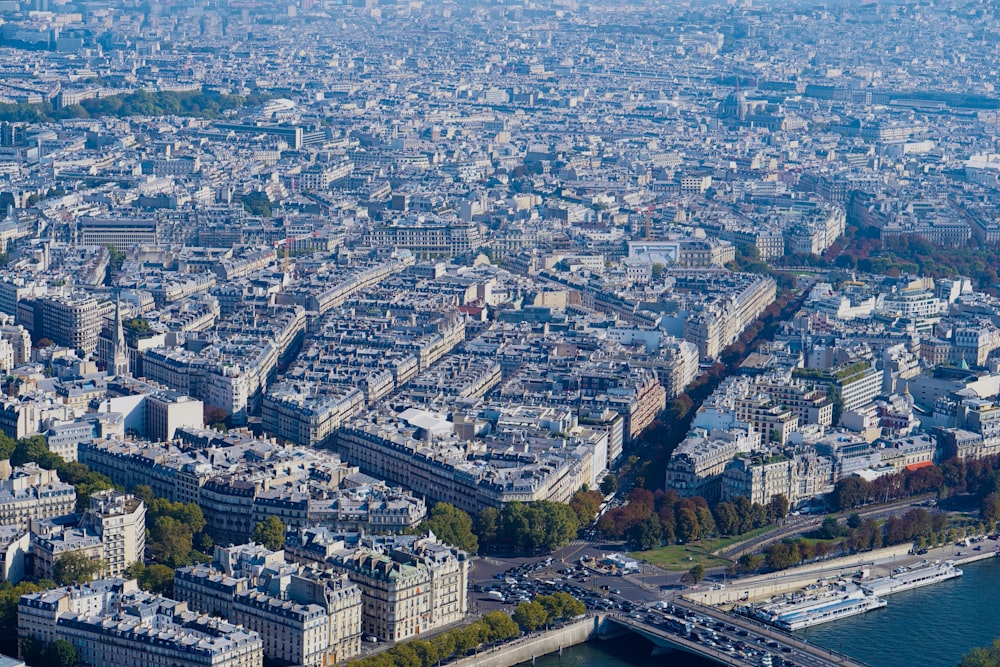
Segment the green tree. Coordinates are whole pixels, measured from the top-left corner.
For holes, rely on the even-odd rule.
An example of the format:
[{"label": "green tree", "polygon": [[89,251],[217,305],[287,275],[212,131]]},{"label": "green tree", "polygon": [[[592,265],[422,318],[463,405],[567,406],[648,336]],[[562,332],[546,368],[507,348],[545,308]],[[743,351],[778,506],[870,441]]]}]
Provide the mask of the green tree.
[{"label": "green tree", "polygon": [[756,571],[764,563],[764,558],[759,554],[749,553],[745,553],[738,559],[737,568],[739,571],[747,573]]},{"label": "green tree", "polygon": [[694,584],[698,584],[705,576],[705,568],[701,563],[697,563],[687,573],[690,578]]},{"label": "green tree", "polygon": [[757,529],[769,525],[767,509],[759,503],[754,503],[751,505],[750,516],[750,529]]},{"label": "green tree", "polygon": [[16,448],[16,441],[3,434],[0,434],[0,460],[9,460],[12,456]]},{"label": "green tree", "polygon": [[543,526],[542,535],[535,548],[547,552],[551,552],[567,544],[576,537],[579,528],[579,524],[573,511],[565,504],[546,501],[539,501],[533,504],[532,510],[541,515],[540,520]]},{"label": "green tree", "polygon": [[22,595],[50,589],[56,586],[55,582],[49,581],[30,582],[25,580],[15,585],[3,580],[0,584],[0,646],[5,653],[17,653],[17,607],[18,601]]},{"label": "green tree", "polygon": [[44,654],[44,664],[50,667],[74,667],[77,662],[78,656],[76,647],[70,642],[66,640],[60,639],[47,645]]},{"label": "green tree", "polygon": [[433,508],[428,518],[420,524],[419,531],[424,532],[431,531],[443,542],[474,555],[479,552],[479,540],[473,531],[472,520],[468,513],[448,503],[439,502]]},{"label": "green tree", "polygon": [[20,645],[20,654],[28,665],[38,665],[42,663],[46,646],[44,641],[31,637],[26,637],[21,640]]},{"label": "green tree", "polygon": [[515,502],[504,505],[500,513],[499,525],[496,537],[496,541],[513,551],[524,552],[530,533],[529,510],[526,504]]},{"label": "green tree", "polygon": [[484,640],[482,626],[475,624],[454,630],[455,655],[462,657],[466,655],[472,650],[477,648]]},{"label": "green tree", "polygon": [[837,519],[831,515],[824,518],[824,519],[818,532],[823,539],[833,539],[841,536],[843,532]]},{"label": "green tree", "polygon": [[21,654],[28,665],[45,665],[45,667],[73,667],[77,664],[78,656],[76,647],[70,642],[66,640],[60,640],[50,643],[30,637],[20,640]]},{"label": "green tree", "polygon": [[732,502],[723,501],[716,504],[713,513],[716,527],[720,534],[725,536],[736,535],[740,533],[740,519]]},{"label": "green tree", "polygon": [[784,541],[768,545],[764,550],[765,556],[765,562],[770,569],[775,570],[780,570],[788,568],[798,564],[802,558],[796,544],[792,542]]},{"label": "green tree", "polygon": [[175,503],[171,515],[190,529],[193,534],[197,534],[205,529],[207,522],[201,509],[196,503]]},{"label": "green tree", "polygon": [[569,503],[570,508],[573,510],[577,517],[578,523],[582,526],[586,525],[592,522],[600,508],[603,498],[599,492],[581,490],[574,494]]},{"label": "green tree", "polygon": [[677,513],[676,530],[678,541],[682,543],[688,543],[697,540],[700,534],[697,516],[694,510],[688,507],[682,507]]},{"label": "green tree", "polygon": [[545,627],[549,620],[546,610],[541,604],[535,601],[529,602],[521,602],[515,609],[512,615],[513,619],[522,630],[526,632],[531,632]]},{"label": "green tree", "polygon": [[870,488],[870,483],[860,477],[852,476],[841,479],[835,484],[833,492],[830,495],[830,501],[834,508],[841,511],[861,506],[867,501]]},{"label": "green tree", "polygon": [[95,560],[78,551],[65,553],[56,560],[53,566],[53,577],[60,586],[67,586],[91,581],[105,568],[105,563],[99,559]]},{"label": "green tree", "polygon": [[606,496],[617,491],[618,485],[617,477],[613,473],[608,473],[601,481],[599,486],[601,493]]},{"label": "green tree", "polygon": [[1000,667],[1000,638],[993,640],[992,646],[984,647],[980,647],[974,648],[965,655],[959,665],[959,667]]},{"label": "green tree", "polygon": [[438,662],[441,657],[438,653],[436,645],[430,642],[417,639],[407,643],[413,650],[418,657],[421,667],[428,667]]},{"label": "green tree", "polygon": [[544,597],[549,597],[555,600],[556,604],[553,608],[557,613],[557,618],[564,620],[568,620],[587,612],[584,604],[568,593],[560,591],[548,596],[539,596],[539,598]]},{"label": "green tree", "polygon": [[192,549],[192,532],[190,528],[171,516],[160,516],[155,519],[150,533],[151,541],[149,546],[150,554],[157,562],[175,567],[185,565],[189,562],[189,555]]},{"label": "green tree", "polygon": [[712,513],[706,506],[697,506],[695,512],[699,526],[699,533],[701,538],[706,538],[716,533],[716,527]]},{"label": "green tree", "polygon": [[[197,504],[191,503],[172,502],[167,499],[154,497],[148,504],[148,514],[158,518],[164,516],[168,516],[175,519],[189,528],[193,534],[202,531],[206,525],[206,521],[200,508]],[[144,490],[149,488],[140,486],[135,488]]]},{"label": "green tree", "polygon": [[748,498],[741,496],[737,496],[732,502],[739,521],[738,535],[748,532],[753,529],[754,520],[753,519],[753,505]]},{"label": "green tree", "polygon": [[396,667],[423,667],[423,663],[420,656],[412,645],[412,641],[394,646],[387,652],[391,656]]},{"label": "green tree", "polygon": [[62,461],[57,467],[58,473],[61,480],[74,485],[86,480],[90,471],[86,465],[78,462],[68,462]]},{"label": "green tree", "polygon": [[124,263],[126,257],[124,253],[118,250],[114,245],[108,244],[107,248],[109,255],[109,271],[111,275],[117,274],[121,269]]},{"label": "green tree", "polygon": [[986,496],[981,502],[980,510],[982,519],[987,522],[1000,520],[1000,493],[994,492]]},{"label": "green tree", "polygon": [[492,507],[486,507],[477,514],[475,524],[475,532],[481,545],[484,547],[491,545],[496,541],[500,526],[500,511]]},{"label": "green tree", "polygon": [[[133,494],[143,500],[147,507],[147,526],[151,526],[149,544],[150,552],[158,560],[164,550],[171,551],[161,563],[176,567],[205,560],[206,556],[192,549],[195,542],[202,551],[211,552],[211,538],[204,533],[207,523],[201,508],[195,503],[172,502],[164,498],[155,497],[150,487],[145,485],[137,485],[133,490]],[[166,536],[174,540],[172,545],[159,543],[159,536],[163,530]],[[166,528],[157,529],[157,523],[161,518],[172,520],[163,524]],[[189,535],[189,539],[184,539],[181,533]]]},{"label": "green tree", "polygon": [[277,551],[283,548],[285,542],[286,528],[284,523],[276,516],[271,516],[267,517],[264,521],[259,522],[255,525],[253,533],[253,540],[261,544],[272,551]]},{"label": "green tree", "polygon": [[271,203],[267,195],[262,192],[255,191],[242,196],[241,202],[247,211],[252,215],[264,217],[271,217],[272,212]]},{"label": "green tree", "polygon": [[196,549],[205,554],[210,554],[213,552],[214,542],[209,534],[203,531],[197,538],[195,544]]},{"label": "green tree", "polygon": [[156,498],[150,486],[146,485],[136,485],[131,492],[134,496],[142,500],[146,506],[148,514],[152,512],[153,502]]},{"label": "green tree", "polygon": [[562,600],[554,596],[546,595],[540,595],[535,597],[534,602],[542,606],[545,611],[546,617],[546,626],[551,624],[563,617]]},{"label": "green tree", "polygon": [[155,564],[147,566],[140,562],[135,562],[126,571],[127,577],[136,579],[140,588],[147,591],[171,597],[173,592],[174,569],[162,564]]},{"label": "green tree", "polygon": [[359,667],[396,667],[396,664],[389,652],[384,652],[370,656],[359,661],[353,661],[349,664]]},{"label": "green tree", "polygon": [[44,436],[32,436],[18,440],[10,460],[12,466],[21,466],[29,462],[36,462],[42,467],[48,469],[55,469],[62,460],[59,456],[49,451],[46,440]]},{"label": "green tree", "polygon": [[[448,659],[455,653],[456,649],[455,639],[453,631],[440,634],[432,638],[430,642],[434,647],[440,661]],[[517,631],[516,623],[514,625],[515,631]]]},{"label": "green tree", "polygon": [[778,494],[773,496],[768,504],[768,513],[769,523],[773,523],[785,518],[788,513],[790,505],[788,498],[782,494]]},{"label": "green tree", "polygon": [[517,623],[507,613],[500,611],[492,611],[484,614],[481,621],[486,627],[486,641],[490,643],[496,643],[517,637],[520,633]]},{"label": "green tree", "polygon": [[660,546],[663,539],[663,529],[659,517],[654,514],[650,514],[646,518],[625,532],[628,538],[635,548],[642,550],[649,550]]},{"label": "green tree", "polygon": [[497,545],[511,551],[530,554],[553,551],[569,543],[576,535],[579,528],[579,524],[575,513],[568,505],[546,501],[538,501],[531,503],[509,503],[501,510],[496,538]]}]

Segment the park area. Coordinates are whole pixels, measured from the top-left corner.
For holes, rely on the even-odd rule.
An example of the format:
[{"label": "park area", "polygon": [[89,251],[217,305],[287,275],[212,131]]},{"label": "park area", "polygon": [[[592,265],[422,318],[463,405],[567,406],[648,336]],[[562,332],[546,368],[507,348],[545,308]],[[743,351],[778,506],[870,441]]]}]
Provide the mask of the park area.
[{"label": "park area", "polygon": [[697,564],[701,564],[706,569],[730,565],[729,560],[720,555],[722,551],[741,542],[751,539],[767,532],[772,527],[763,527],[738,536],[710,538],[699,540],[686,544],[675,544],[645,551],[633,552],[632,557],[669,571],[687,571]]}]

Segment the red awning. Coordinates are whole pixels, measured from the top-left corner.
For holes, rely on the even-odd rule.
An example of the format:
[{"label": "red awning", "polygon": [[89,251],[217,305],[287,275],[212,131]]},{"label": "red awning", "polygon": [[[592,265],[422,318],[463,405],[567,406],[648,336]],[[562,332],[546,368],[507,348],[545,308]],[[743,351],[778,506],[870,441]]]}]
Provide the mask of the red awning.
[{"label": "red awning", "polygon": [[935,465],[930,461],[923,461],[925,462],[916,463],[905,466],[906,471],[907,470],[911,471]]}]

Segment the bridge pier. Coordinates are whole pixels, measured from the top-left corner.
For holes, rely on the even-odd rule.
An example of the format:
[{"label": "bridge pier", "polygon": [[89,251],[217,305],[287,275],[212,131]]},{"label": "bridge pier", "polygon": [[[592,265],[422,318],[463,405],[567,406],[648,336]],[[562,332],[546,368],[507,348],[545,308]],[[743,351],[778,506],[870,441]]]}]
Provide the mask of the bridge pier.
[{"label": "bridge pier", "polygon": [[631,634],[630,630],[618,623],[612,622],[609,616],[605,616],[598,625],[595,634],[596,638],[603,640],[609,640],[619,638],[626,635]]}]

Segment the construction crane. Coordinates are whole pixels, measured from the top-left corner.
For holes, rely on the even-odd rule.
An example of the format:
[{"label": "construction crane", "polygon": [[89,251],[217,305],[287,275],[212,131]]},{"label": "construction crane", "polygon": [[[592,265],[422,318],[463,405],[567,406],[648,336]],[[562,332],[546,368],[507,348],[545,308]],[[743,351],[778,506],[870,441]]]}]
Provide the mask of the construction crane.
[{"label": "construction crane", "polygon": [[279,252],[279,247],[283,247],[282,262],[282,271],[287,273],[290,267],[290,249],[293,244],[300,240],[313,239],[320,235],[315,231],[310,234],[295,236],[291,236],[275,241],[274,246],[275,251]]}]

